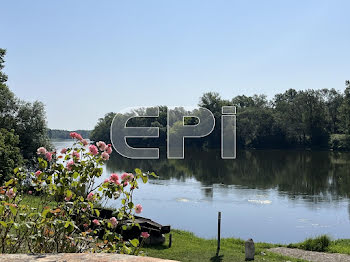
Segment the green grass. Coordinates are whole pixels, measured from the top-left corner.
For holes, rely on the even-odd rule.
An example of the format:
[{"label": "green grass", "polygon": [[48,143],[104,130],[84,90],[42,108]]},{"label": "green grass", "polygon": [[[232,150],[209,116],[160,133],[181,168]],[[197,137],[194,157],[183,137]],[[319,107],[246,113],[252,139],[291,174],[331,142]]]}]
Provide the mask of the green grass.
[{"label": "green grass", "polygon": [[350,255],[350,239],[346,239],[330,240],[330,237],[324,235],[314,238],[310,238],[300,243],[292,244],[288,245],[288,247],[293,248],[297,248],[314,251],[333,253],[339,253],[346,254]]},{"label": "green grass", "polygon": [[57,202],[52,199],[48,199],[45,197],[30,195],[23,195],[22,198],[21,204],[29,205],[31,207],[39,209],[37,210],[42,210],[44,206],[45,205],[46,205],[52,208],[56,206],[57,206]]},{"label": "green grass", "polygon": [[309,238],[302,242],[300,243],[287,245],[291,248],[297,248],[312,251],[322,252],[326,252],[328,251],[332,241],[331,240],[329,236],[325,235],[323,235],[313,238]]},{"label": "green grass", "polygon": [[[197,237],[192,233],[178,230],[172,230],[172,247],[168,249],[168,236],[166,236],[167,241],[164,245],[143,247],[143,250],[147,256],[182,261],[228,261],[232,262],[245,261],[244,244],[244,240],[230,238],[221,239],[221,249],[218,257],[216,257],[217,239],[208,240]],[[271,253],[267,250],[272,247],[276,247],[279,245],[275,245],[266,243],[255,243],[255,261],[289,261],[294,262],[303,260],[291,258]]]},{"label": "green grass", "polygon": [[350,239],[338,239],[340,240],[335,240],[331,242],[331,244],[328,249],[328,252],[334,253],[338,253],[349,254],[350,256]]}]

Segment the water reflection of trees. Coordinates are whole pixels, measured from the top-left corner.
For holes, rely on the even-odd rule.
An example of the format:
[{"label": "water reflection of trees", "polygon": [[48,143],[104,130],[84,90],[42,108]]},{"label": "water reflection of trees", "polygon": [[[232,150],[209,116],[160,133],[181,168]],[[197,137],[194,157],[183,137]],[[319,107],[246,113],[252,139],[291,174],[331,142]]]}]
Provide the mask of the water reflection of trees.
[{"label": "water reflection of trees", "polygon": [[220,184],[244,186],[248,188],[267,189],[274,188],[281,192],[288,194],[291,198],[300,197],[313,202],[322,201],[327,201],[341,197],[348,197],[350,194],[350,154],[346,153],[326,152],[296,151],[281,151],[275,150],[265,151],[246,151],[240,150],[236,160],[221,160],[219,151],[186,151],[186,157],[182,160],[169,160],[164,158],[157,160],[132,160],[118,156],[113,155],[112,160],[108,162],[107,169],[112,172],[122,170],[132,172],[135,167],[150,171],[154,171],[163,179],[175,178],[181,180],[191,177],[193,177],[204,185]]}]

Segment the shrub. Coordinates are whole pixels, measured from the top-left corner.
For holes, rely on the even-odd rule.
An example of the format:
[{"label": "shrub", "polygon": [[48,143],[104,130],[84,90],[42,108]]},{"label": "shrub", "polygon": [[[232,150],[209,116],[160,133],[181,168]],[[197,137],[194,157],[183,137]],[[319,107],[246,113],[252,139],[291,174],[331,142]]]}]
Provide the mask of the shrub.
[{"label": "shrub", "polygon": [[328,248],[331,243],[331,239],[326,235],[322,235],[315,238],[309,238],[307,239],[303,242],[296,246],[302,249],[312,251],[323,252],[327,251]]},{"label": "shrub", "polygon": [[[117,227],[124,231],[139,225],[134,222],[134,213],[140,213],[143,207],[139,204],[135,205],[132,200],[133,194],[138,187],[138,179],[147,184],[149,174],[142,173],[140,169],[135,169],[135,174],[125,173],[120,176],[113,173],[110,178],[97,185],[95,180],[102,175],[102,165],[108,160],[112,150],[110,146],[101,141],[92,146],[77,133],[71,133],[72,137],[77,140],[71,148],[63,149],[60,153],[49,152],[43,147],[38,148],[38,171],[29,175],[19,168],[15,169],[15,176],[4,184],[0,189],[0,253],[16,253],[24,248],[27,252],[38,253],[63,252],[116,252],[128,254],[138,254],[143,242],[138,241],[149,236],[143,232],[140,238],[130,239],[124,239]],[[121,204],[115,216],[110,218],[100,218],[100,211],[96,207],[99,201],[106,198],[120,199]],[[40,194],[42,200],[41,204],[42,208],[36,208],[22,203],[22,197],[24,193],[34,194]],[[52,199],[56,199],[55,206],[52,206]],[[31,187],[28,192],[28,183]]]}]

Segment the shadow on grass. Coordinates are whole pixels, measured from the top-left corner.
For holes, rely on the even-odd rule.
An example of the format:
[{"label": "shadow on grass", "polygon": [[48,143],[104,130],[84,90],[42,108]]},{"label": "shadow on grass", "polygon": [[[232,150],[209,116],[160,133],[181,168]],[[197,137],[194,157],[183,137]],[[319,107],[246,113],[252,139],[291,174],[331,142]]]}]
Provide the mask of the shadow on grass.
[{"label": "shadow on grass", "polygon": [[143,245],[144,248],[156,250],[162,250],[170,248],[166,245],[145,245],[147,244]]},{"label": "shadow on grass", "polygon": [[223,259],[224,255],[219,255],[221,256],[214,256],[210,258],[210,261],[215,262],[221,262]]}]

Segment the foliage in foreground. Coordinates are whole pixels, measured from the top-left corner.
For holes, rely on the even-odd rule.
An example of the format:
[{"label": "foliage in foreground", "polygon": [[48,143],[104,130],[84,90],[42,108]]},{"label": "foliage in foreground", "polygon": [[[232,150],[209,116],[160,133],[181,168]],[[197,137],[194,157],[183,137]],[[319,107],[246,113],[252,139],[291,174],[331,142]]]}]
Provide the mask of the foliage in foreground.
[{"label": "foliage in foreground", "polygon": [[[15,176],[0,187],[0,253],[16,253],[25,251],[33,253],[63,252],[67,253],[86,252],[117,252],[127,254],[138,254],[145,238],[149,237],[148,232],[142,232],[141,236],[131,240],[123,239],[122,232],[139,225],[135,223],[134,213],[140,213],[143,207],[139,204],[135,205],[132,200],[134,190],[138,189],[138,180],[148,182],[148,175],[136,169],[135,174],[125,173],[120,177],[116,174],[100,183],[96,181],[102,174],[102,166],[108,159],[112,151],[111,146],[101,141],[91,145],[77,133],[70,134],[76,141],[72,148],[63,148],[59,154],[47,151],[44,147],[38,148],[38,170],[34,173],[28,173],[18,168],[15,169]],[[107,198],[121,199],[121,206],[112,218],[100,218],[100,210],[96,208],[99,201]],[[25,194],[40,195],[40,202],[22,201]]]}]

